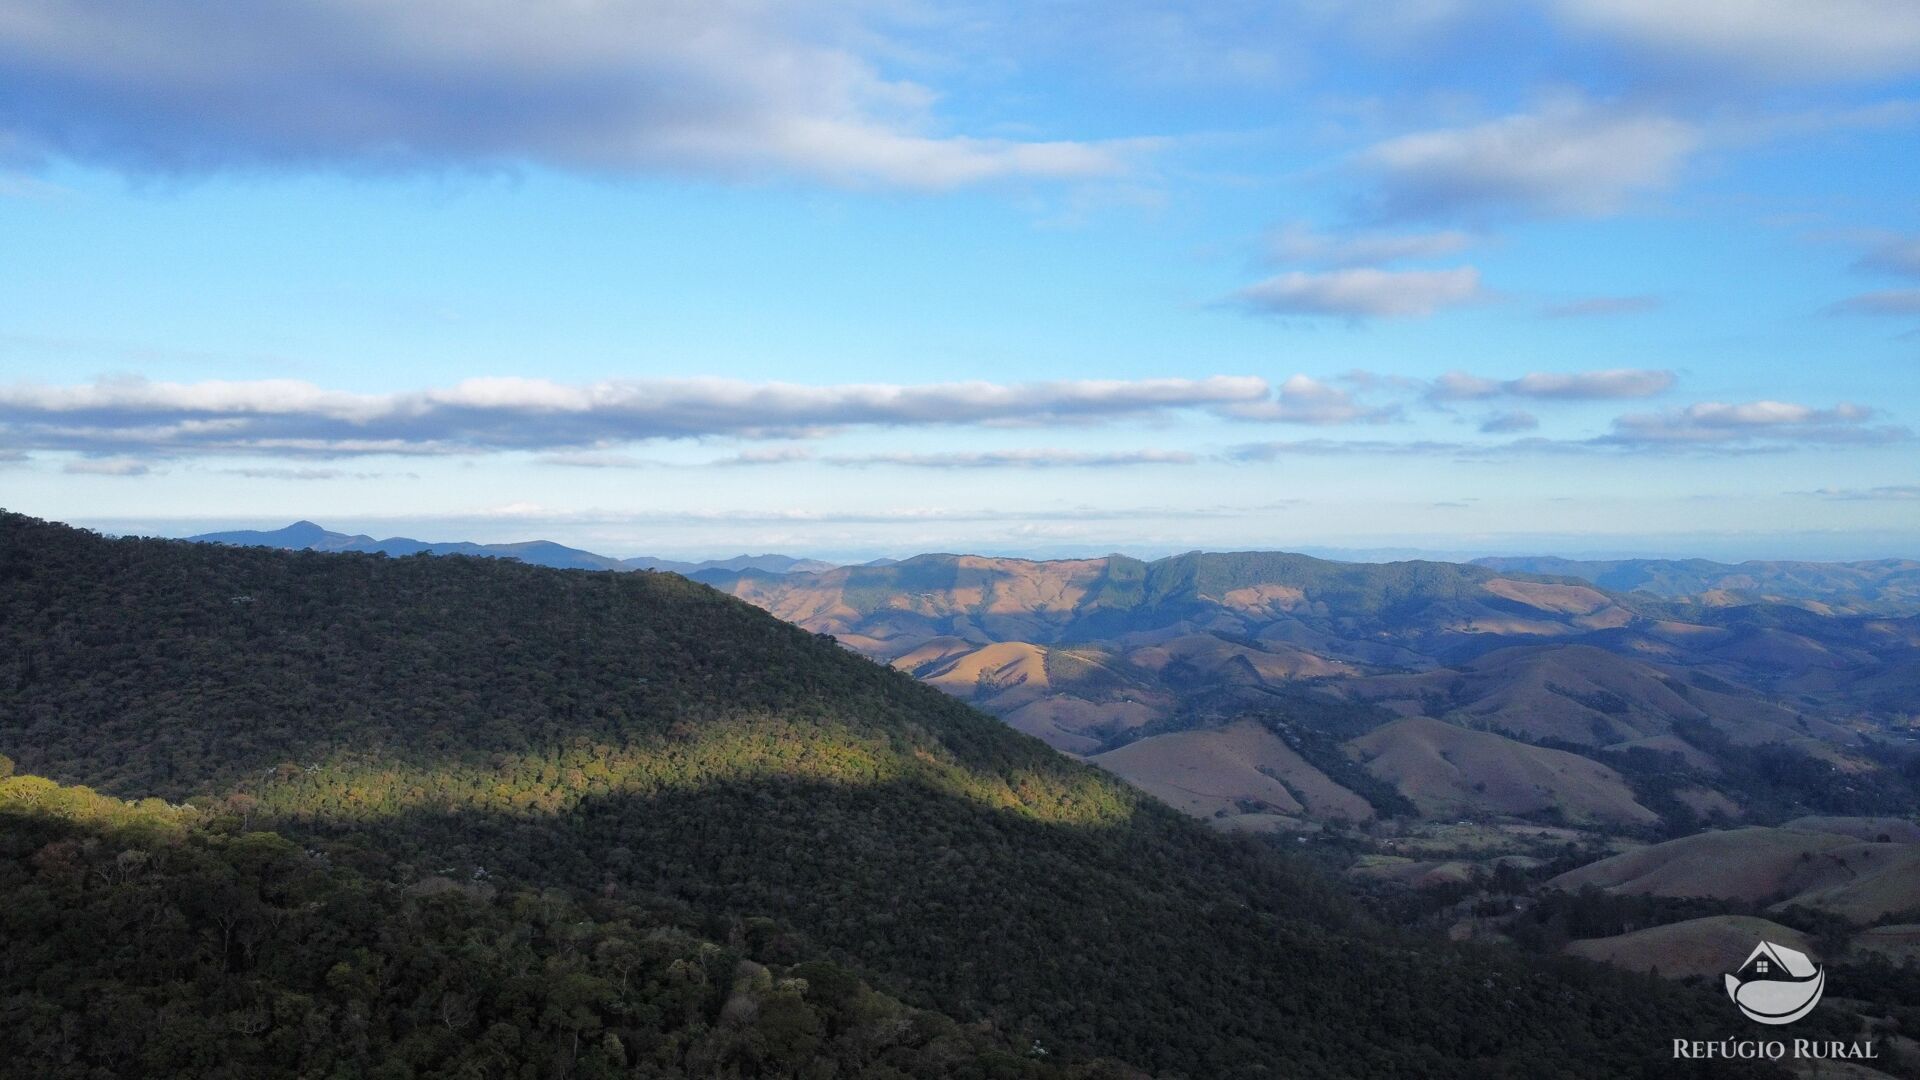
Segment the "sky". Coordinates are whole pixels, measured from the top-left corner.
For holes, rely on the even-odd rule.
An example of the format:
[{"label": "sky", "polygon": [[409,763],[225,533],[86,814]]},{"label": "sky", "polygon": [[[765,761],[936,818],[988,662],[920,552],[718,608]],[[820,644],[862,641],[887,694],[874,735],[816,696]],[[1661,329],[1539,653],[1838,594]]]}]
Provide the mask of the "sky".
[{"label": "sky", "polygon": [[617,556],[705,557],[767,551],[840,559],[945,551],[1043,556],[1212,549],[1856,559],[1920,553],[1920,7],[1907,0],[1303,0],[1281,3],[635,0],[289,0],[8,0],[0,6],[0,507],[119,533],[175,535],[310,519],[342,531],[488,541],[546,538]]}]

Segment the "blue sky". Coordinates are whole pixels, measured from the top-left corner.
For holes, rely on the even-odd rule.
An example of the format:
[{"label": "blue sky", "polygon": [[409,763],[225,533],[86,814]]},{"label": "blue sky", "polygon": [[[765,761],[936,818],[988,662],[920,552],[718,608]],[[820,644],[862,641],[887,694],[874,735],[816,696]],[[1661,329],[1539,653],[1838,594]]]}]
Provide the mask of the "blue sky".
[{"label": "blue sky", "polygon": [[313,0],[261,10],[238,0],[18,0],[0,17],[0,506],[109,529],[171,535],[308,518],[356,532],[492,540],[544,536],[614,554],[710,555],[767,549],[845,558],[941,550],[1048,554],[1234,547],[1848,558],[1920,554],[1920,10],[1905,1],[1402,0],[1281,4],[597,3],[431,0],[399,7]]}]

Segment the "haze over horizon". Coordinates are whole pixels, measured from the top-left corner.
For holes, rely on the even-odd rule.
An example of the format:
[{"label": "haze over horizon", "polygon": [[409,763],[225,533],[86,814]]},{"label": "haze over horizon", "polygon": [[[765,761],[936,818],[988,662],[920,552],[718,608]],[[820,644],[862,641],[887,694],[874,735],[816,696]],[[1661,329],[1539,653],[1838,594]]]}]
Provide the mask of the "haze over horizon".
[{"label": "haze over horizon", "polygon": [[[239,2],[72,5],[26,0],[0,36],[0,506],[114,532],[178,535],[312,519],[339,531],[487,542],[546,539],[615,556],[710,557],[765,551],[842,560],[942,551],[1035,556],[1214,549],[1840,560],[1920,555],[1920,210],[1910,186],[1920,127],[1920,12],[1892,0],[1800,7],[1739,0],[1686,9],[1631,0],[1213,6],[1202,14],[1124,5],[587,5],[558,12],[457,0],[393,10],[327,1],[271,17]],[[149,49],[101,50],[108,31]]]},{"label": "haze over horizon", "polygon": [[[663,545],[602,549],[579,548],[595,555],[616,559],[654,558],[695,563],[772,554],[842,566],[936,554],[1039,560],[1078,560],[1120,555],[1148,561],[1199,551],[1286,551],[1334,561],[1377,563],[1410,560],[1464,562],[1490,557],[1541,556],[1593,561],[1702,559],[1723,563],[1758,561],[1864,562],[1907,559],[1911,544],[1907,535],[1848,534],[1836,537],[1816,533],[1774,534],[1761,538],[1683,536],[1645,539],[1671,547],[1615,548],[1594,545],[1593,537],[1544,535],[1491,538],[1445,538],[1468,546],[1445,547],[1290,544],[1280,537],[1212,547],[1103,547],[1095,543],[1022,544],[1015,542],[964,549],[891,549],[883,547],[768,551],[727,548],[723,537],[711,548],[673,549]],[[291,523],[257,522],[250,519],[215,520],[205,533],[188,531],[184,522],[163,519],[132,524],[75,522],[110,536],[155,536],[178,539],[197,539],[234,532],[271,533],[306,523],[340,536],[362,536],[378,541],[398,539],[438,544],[477,543],[507,545],[537,542],[560,543],[549,536],[517,532],[511,523],[429,521],[412,528],[406,519],[365,521],[363,527],[335,528],[305,519]],[[477,532],[454,535],[447,528],[472,525]],[[1887,545],[1881,550],[1869,546],[1876,541]]]}]

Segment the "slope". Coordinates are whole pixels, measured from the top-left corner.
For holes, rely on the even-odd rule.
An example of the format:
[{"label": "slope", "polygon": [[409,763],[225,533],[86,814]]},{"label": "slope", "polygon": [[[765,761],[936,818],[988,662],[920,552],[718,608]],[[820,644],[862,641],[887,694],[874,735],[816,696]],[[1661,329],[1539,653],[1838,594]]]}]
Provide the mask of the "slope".
[{"label": "slope", "polygon": [[1550,814],[1575,822],[1645,825],[1657,820],[1652,812],[1635,801],[1631,789],[1617,772],[1598,762],[1566,752],[1530,746],[1486,732],[1471,731],[1425,717],[1410,717],[1384,726],[1348,743],[1349,752],[1377,777],[1391,783],[1427,815],[1447,818],[1486,807],[1498,813],[1524,816]]},{"label": "slope", "polygon": [[1221,728],[1183,731],[1148,737],[1089,759],[1193,817],[1225,819],[1243,812],[1306,815],[1322,819],[1367,820],[1374,810],[1363,798],[1343,788],[1311,765],[1265,727],[1246,720]]},{"label": "slope", "polygon": [[[1817,818],[1797,827],[1753,828],[1702,833],[1619,854],[1563,874],[1547,884],[1570,892],[1591,884],[1613,892],[1671,897],[1706,897],[1771,904],[1778,908],[1796,905],[1831,912],[1859,925],[1920,906],[1920,845],[1909,842],[1858,839],[1848,833],[1848,819],[1840,819],[1839,831],[1822,831]],[[1877,835],[1899,835],[1882,829]]]},{"label": "slope", "polygon": [[1691,976],[1718,977],[1763,939],[1804,952],[1818,952],[1805,934],[1768,920],[1749,916],[1725,915],[1697,918],[1608,937],[1569,941],[1565,952],[1629,970],[1655,972],[1670,979]]},{"label": "slope", "polygon": [[1671,1030],[1717,1031],[1724,1014],[1697,994],[1656,991],[1579,966],[1530,966],[1498,953],[1414,945],[1368,929],[1318,880],[1257,847],[1231,842],[933,690],[678,576],[565,573],[493,559],[390,559],[102,538],[8,514],[0,527],[0,745],[33,771],[131,796],[196,797],[382,880],[475,876],[677,905],[713,921],[768,918],[777,938],[767,961],[841,961],[908,1002],[1079,1054],[1109,1054],[1168,1075],[1403,1075],[1616,1075],[1653,1069]]},{"label": "slope", "polygon": [[242,830],[242,818],[228,809],[127,803],[35,777],[13,776],[0,757],[0,934],[12,961],[0,969],[5,1071],[52,1080],[106,1076],[215,1080],[337,1075],[793,1075],[951,1076],[958,1072],[1047,1080],[1117,1073],[1107,1066],[1054,1067],[999,1039],[877,994],[844,969],[820,962],[766,966],[750,957],[769,948],[764,927],[737,921],[727,928],[731,946],[704,939],[680,911],[433,875],[401,886],[335,867],[275,833]]}]

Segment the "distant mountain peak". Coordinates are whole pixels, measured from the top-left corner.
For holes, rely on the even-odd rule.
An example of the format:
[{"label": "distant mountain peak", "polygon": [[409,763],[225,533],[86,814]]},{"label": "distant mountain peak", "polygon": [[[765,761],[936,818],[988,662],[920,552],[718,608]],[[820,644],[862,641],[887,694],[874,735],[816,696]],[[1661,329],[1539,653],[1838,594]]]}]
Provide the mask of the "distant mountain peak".
[{"label": "distant mountain peak", "polygon": [[188,536],[190,541],[293,550],[375,553],[398,557],[420,553],[505,558],[552,568],[619,571],[660,570],[689,574],[710,570],[734,572],[753,571],[776,575],[832,569],[836,564],[776,554],[740,555],[729,559],[685,562],[646,557],[619,559],[545,540],[487,544],[464,541],[425,541],[404,537],[374,538],[364,534],[350,535],[332,531],[310,520],[302,519],[277,530],[238,530]]}]

